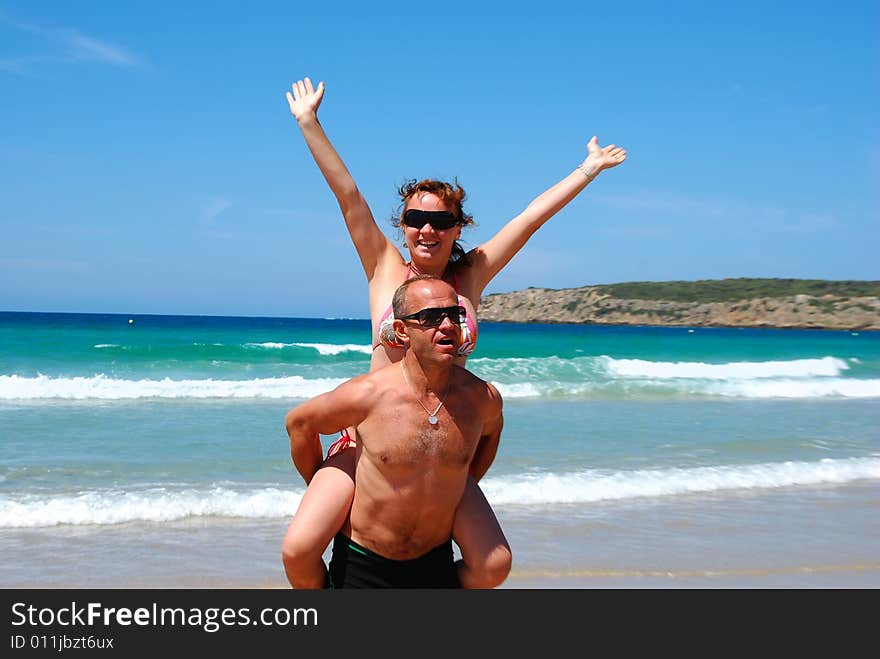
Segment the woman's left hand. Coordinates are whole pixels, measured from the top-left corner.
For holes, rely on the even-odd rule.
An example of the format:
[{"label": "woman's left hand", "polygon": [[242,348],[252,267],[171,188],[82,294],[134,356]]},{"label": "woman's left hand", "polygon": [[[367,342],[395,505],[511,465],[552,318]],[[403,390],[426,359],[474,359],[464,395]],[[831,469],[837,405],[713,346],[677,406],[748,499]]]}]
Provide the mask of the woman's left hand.
[{"label": "woman's left hand", "polygon": [[599,146],[597,137],[593,136],[590,140],[587,145],[589,155],[583,164],[588,170],[597,172],[614,167],[622,163],[626,158],[626,150],[613,144],[603,147]]}]

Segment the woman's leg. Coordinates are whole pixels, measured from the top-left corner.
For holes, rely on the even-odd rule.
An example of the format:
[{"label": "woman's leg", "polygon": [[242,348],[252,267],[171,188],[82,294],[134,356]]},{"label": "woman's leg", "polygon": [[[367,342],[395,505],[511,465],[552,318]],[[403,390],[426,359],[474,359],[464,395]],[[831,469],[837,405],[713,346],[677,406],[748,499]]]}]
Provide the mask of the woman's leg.
[{"label": "woman's leg", "polygon": [[294,589],[324,588],[327,571],[323,561],[323,554],[332,539],[341,528],[349,512],[355,489],[354,478],[356,450],[351,447],[328,458],[312,479],[285,534],[282,547],[282,560],[288,580]]},{"label": "woman's leg", "polygon": [[478,485],[472,478],[468,477],[466,488],[456,512],[453,528],[453,538],[461,551],[462,559],[457,563],[459,579],[463,588],[493,588],[501,584],[507,577],[511,569],[512,559],[511,551],[500,525],[492,509]]}]

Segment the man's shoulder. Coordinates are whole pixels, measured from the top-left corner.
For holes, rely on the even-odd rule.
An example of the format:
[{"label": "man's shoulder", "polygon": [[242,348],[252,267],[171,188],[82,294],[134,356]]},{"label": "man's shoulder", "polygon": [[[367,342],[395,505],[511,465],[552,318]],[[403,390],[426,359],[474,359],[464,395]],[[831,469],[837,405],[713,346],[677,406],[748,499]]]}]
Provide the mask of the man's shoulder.
[{"label": "man's shoulder", "polygon": [[347,397],[367,397],[376,392],[381,383],[381,377],[377,377],[381,369],[380,370],[368,372],[354,376],[340,385],[337,390],[343,391]]},{"label": "man's shoulder", "polygon": [[346,383],[361,396],[374,396],[390,388],[396,389],[396,378],[400,367],[395,363],[355,376]]},{"label": "man's shoulder", "polygon": [[492,383],[477,376],[467,369],[457,365],[453,367],[458,370],[458,375],[461,379],[460,381],[470,388],[476,393],[483,395],[490,400],[501,400],[501,396],[497,389]]}]

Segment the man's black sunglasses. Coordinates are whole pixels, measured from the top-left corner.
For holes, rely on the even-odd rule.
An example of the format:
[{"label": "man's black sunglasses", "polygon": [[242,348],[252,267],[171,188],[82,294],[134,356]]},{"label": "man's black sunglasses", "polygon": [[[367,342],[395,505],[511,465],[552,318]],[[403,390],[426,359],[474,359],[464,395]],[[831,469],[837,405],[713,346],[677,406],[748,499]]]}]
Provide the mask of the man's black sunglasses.
[{"label": "man's black sunglasses", "polygon": [[427,211],[415,209],[408,209],[403,216],[403,224],[410,227],[420,229],[428,223],[436,230],[448,230],[460,222],[451,211]]},{"label": "man's black sunglasses", "polygon": [[460,324],[462,320],[466,315],[466,309],[462,306],[451,306],[440,308],[426,308],[412,314],[400,317],[399,320],[418,320],[421,327],[436,327],[442,324],[444,318],[448,318],[454,324]]}]

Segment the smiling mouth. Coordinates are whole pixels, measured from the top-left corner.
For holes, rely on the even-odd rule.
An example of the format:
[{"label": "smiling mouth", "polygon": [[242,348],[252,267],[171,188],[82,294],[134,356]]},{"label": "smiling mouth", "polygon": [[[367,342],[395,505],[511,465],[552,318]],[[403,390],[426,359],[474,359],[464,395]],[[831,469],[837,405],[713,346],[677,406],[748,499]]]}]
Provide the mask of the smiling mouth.
[{"label": "smiling mouth", "polygon": [[452,339],[442,339],[438,341],[438,344],[446,346],[454,346],[454,340]]},{"label": "smiling mouth", "polygon": [[439,241],[432,242],[428,242],[420,240],[416,244],[422,246],[429,248],[439,245]]}]

